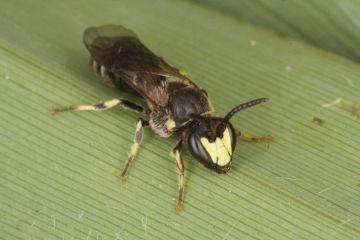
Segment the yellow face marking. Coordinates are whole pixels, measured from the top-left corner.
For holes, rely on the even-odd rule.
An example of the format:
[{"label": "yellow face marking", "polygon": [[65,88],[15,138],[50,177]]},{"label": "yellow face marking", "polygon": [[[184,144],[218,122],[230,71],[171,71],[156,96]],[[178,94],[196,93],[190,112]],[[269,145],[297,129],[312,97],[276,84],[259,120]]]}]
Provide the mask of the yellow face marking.
[{"label": "yellow face marking", "polygon": [[231,140],[229,130],[226,128],[223,134],[222,138],[217,137],[214,142],[209,142],[209,140],[205,137],[204,137],[200,139],[201,143],[210,156],[211,159],[213,163],[218,165],[219,166],[224,166],[228,164],[231,160],[232,153],[231,144]]},{"label": "yellow face marking", "polygon": [[204,137],[200,139],[201,143],[210,156],[211,159],[213,163],[216,163],[217,161],[217,152],[216,141],[211,143],[209,141],[206,137]]},{"label": "yellow face marking", "polygon": [[228,151],[230,155],[232,154],[232,150],[231,143],[230,133],[228,128],[225,128],[224,133],[223,131],[223,136],[222,141],[225,147]]},{"label": "yellow face marking", "polygon": [[166,125],[167,129],[171,131],[176,128],[176,124],[174,120],[172,119],[168,119],[166,123]]}]

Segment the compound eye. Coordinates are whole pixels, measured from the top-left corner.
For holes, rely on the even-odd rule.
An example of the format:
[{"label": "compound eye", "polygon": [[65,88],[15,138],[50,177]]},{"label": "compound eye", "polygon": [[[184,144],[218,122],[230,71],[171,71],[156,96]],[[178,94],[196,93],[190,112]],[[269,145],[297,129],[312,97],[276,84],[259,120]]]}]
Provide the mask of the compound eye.
[{"label": "compound eye", "polygon": [[202,143],[199,136],[195,133],[193,133],[189,136],[188,141],[188,146],[189,150],[194,157],[208,168],[214,168],[214,163],[213,163],[209,154]]}]

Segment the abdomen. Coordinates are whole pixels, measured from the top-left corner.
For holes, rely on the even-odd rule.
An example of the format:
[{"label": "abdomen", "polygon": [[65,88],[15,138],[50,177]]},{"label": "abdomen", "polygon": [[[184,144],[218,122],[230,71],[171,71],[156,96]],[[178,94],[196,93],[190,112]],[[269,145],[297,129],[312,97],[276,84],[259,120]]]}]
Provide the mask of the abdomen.
[{"label": "abdomen", "polygon": [[137,92],[124,81],[122,80],[117,76],[103,66],[99,64],[93,59],[92,58],[90,62],[91,64],[92,70],[98,75],[105,84],[111,87],[114,87],[122,91],[128,92],[133,94],[137,96],[140,96]]}]

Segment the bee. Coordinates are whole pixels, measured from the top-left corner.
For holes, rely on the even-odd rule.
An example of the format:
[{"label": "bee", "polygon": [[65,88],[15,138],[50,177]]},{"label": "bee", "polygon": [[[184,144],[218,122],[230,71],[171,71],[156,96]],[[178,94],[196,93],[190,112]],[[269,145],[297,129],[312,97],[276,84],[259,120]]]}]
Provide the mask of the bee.
[{"label": "bee", "polygon": [[140,117],[137,121],[134,140],[129,152],[128,157],[120,177],[121,182],[125,181],[129,168],[137,153],[143,138],[143,128],[148,126],[161,137],[168,137],[176,133],[180,135],[180,139],[172,150],[172,154],[175,158],[179,174],[179,185],[176,209],[181,211],[183,203],[183,197],[185,181],[184,177],[185,169],[181,153],[183,146],[187,147],[192,156],[206,167],[218,173],[225,173],[229,171],[238,136],[242,136],[245,140],[256,141],[267,139],[271,139],[271,135],[256,138],[246,134],[242,134],[240,130],[233,127],[229,120],[237,113],[245,109],[267,101],[267,98],[260,98],[236,106],[223,117],[214,116],[214,109],[208,96],[207,92],[190,80],[184,72],[168,64],[160,57],[156,55],[140,42],[139,38],[134,32],[119,25],[106,25],[97,27],[90,27],[85,30],[83,39],[86,47],[90,53],[92,70],[108,85],[133,94],[146,100],[147,107],[121,97],[90,105],[78,105],[62,108],[52,108],[53,113],[69,111],[103,111],[118,106],[142,114],[146,119]]}]

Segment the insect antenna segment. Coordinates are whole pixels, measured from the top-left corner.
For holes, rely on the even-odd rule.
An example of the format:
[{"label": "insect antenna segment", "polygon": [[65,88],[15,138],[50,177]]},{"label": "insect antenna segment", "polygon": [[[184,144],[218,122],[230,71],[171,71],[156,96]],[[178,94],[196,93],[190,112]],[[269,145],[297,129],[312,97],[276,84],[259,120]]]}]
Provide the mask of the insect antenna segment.
[{"label": "insect antenna segment", "polygon": [[268,101],[270,99],[266,98],[259,98],[254,100],[253,100],[239,105],[235,107],[231,110],[229,112],[224,118],[224,121],[228,122],[234,115],[240,111],[254,106]]}]

